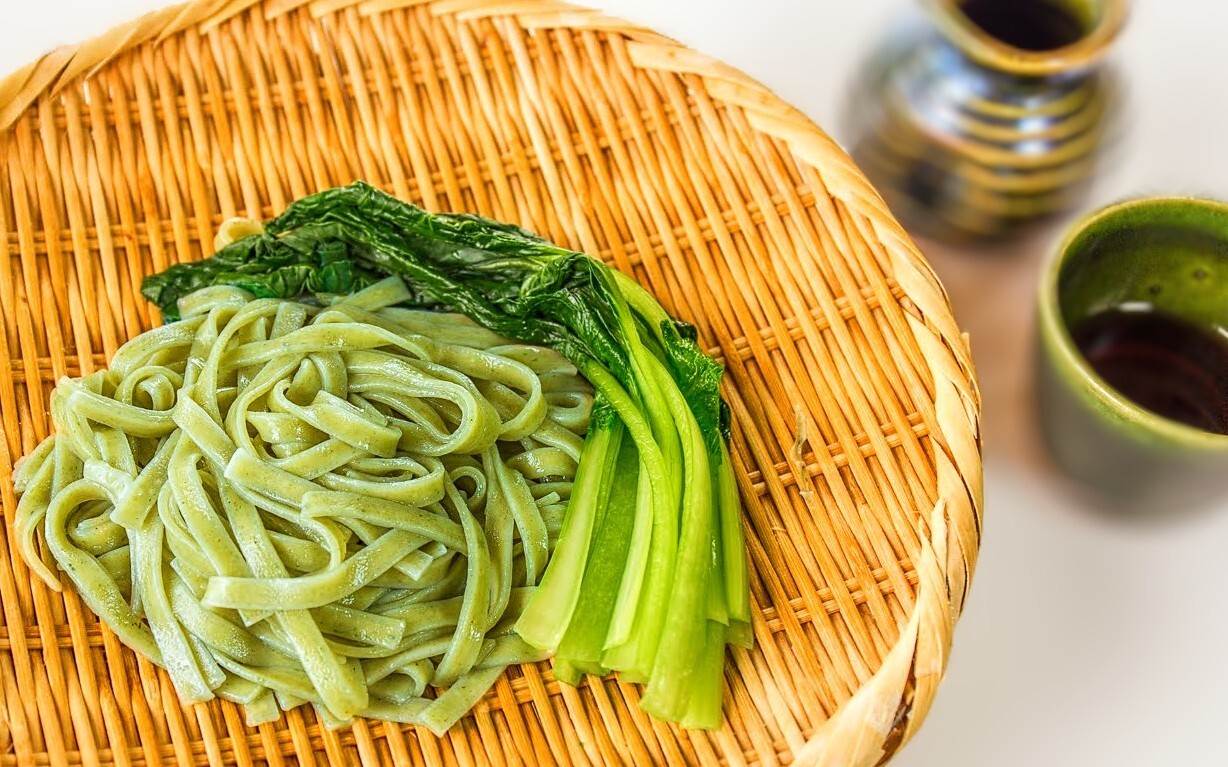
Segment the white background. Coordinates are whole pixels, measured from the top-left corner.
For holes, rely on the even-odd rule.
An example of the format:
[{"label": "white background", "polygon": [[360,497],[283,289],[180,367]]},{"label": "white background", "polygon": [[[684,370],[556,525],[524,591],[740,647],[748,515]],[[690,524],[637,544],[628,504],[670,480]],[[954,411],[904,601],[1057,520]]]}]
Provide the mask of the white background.
[{"label": "white background", "polygon": [[[971,332],[985,403],[986,535],[971,600],[957,633],[949,674],[925,728],[892,767],[1168,767],[1228,764],[1222,735],[1228,719],[1228,504],[1188,521],[1153,528],[1124,527],[1088,513],[1089,504],[1052,469],[1037,442],[1030,376],[1032,299],[1037,271],[1063,227],[1056,225],[1006,249],[957,252],[921,243],[948,287],[961,325]],[[1130,91],[1127,138],[1100,179],[1087,207],[1142,193],[1228,195],[1228,4],[1220,0],[1136,0],[1133,18],[1116,52]],[[617,15],[651,26],[741,68],[799,106],[840,140],[850,139],[842,119],[856,69],[894,18],[913,11],[914,0],[606,0],[598,3]],[[80,40],[160,4],[160,0],[0,0],[0,74],[16,68],[55,45]]]}]

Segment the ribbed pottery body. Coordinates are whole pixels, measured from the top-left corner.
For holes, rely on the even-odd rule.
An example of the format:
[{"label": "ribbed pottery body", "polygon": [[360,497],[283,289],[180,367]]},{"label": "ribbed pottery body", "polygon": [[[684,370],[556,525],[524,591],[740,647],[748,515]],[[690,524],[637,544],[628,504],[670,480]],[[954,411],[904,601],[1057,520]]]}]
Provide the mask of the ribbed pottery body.
[{"label": "ribbed pottery body", "polygon": [[1099,54],[1072,56],[1064,63],[1061,50],[1035,67],[1027,64],[1036,51],[1018,50],[967,22],[958,4],[939,4],[926,21],[903,31],[885,47],[868,70],[857,108],[856,158],[880,188],[896,212],[919,231],[946,238],[993,237],[1009,234],[1040,218],[1067,209],[1086,187],[1109,135],[1117,92],[1111,72],[1099,63]]}]

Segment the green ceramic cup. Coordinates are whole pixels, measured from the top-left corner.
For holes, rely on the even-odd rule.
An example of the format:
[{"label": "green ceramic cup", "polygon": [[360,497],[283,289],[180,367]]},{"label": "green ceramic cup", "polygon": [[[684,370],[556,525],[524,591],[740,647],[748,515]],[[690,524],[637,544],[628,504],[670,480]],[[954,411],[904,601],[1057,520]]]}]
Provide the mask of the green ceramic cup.
[{"label": "green ceramic cup", "polygon": [[1215,334],[1228,327],[1228,203],[1188,198],[1152,198],[1122,202],[1091,215],[1072,230],[1046,268],[1039,289],[1038,395],[1043,432],[1054,459],[1072,476],[1099,491],[1109,510],[1137,516],[1183,512],[1228,497],[1228,437],[1157,415],[1124,396],[1096,372],[1075,343],[1072,333],[1084,320],[1107,310],[1150,306],[1158,313],[1174,316]]}]

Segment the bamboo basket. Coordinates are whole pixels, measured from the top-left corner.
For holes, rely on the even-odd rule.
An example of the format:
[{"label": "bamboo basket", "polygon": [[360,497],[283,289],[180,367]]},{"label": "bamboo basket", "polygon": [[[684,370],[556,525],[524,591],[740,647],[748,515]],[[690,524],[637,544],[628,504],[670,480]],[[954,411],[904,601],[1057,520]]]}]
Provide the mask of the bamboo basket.
[{"label": "bamboo basket", "polygon": [[[933,700],[974,569],[981,529],[979,400],[969,353],[939,282],[871,187],[843,152],[804,116],[737,71],[642,28],[550,0],[198,0],[145,16],[87,43],[55,51],[0,82],[0,417],[0,489],[7,532],[0,559],[0,765],[746,764],[873,765],[885,762],[916,732]],[[733,455],[746,515],[756,647],[727,656],[724,729],[691,733],[650,720],[638,708],[639,688],[611,678],[574,688],[554,682],[547,663],[510,670],[470,715],[441,739],[416,728],[364,720],[338,732],[322,728],[304,708],[253,729],[231,703],[182,706],[164,673],[117,642],[72,593],[55,594],[33,579],[14,551],[12,465],[50,430],[46,398],[56,378],[102,367],[122,342],[159,321],[137,292],[143,274],[207,254],[216,226],[229,215],[269,217],[300,196],[359,177],[429,209],[473,211],[516,222],[636,275],[672,313],[694,322],[708,348],[728,366],[724,392],[734,414]]]}]

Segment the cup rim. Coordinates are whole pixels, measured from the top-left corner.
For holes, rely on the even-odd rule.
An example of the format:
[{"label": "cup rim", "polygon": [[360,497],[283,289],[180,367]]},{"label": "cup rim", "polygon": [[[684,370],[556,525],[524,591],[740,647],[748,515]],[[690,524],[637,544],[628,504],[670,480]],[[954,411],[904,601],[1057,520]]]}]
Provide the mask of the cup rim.
[{"label": "cup rim", "polygon": [[1155,413],[1140,406],[1120,393],[1098,374],[1078,349],[1068,326],[1062,317],[1059,298],[1061,273],[1069,259],[1075,240],[1094,225],[1126,211],[1149,208],[1175,206],[1191,206],[1228,215],[1228,202],[1192,196],[1156,196],[1134,198],[1110,204],[1080,218],[1070,226],[1046,264],[1038,290],[1038,313],[1042,334],[1049,336],[1054,353],[1085,382],[1092,386],[1091,394],[1122,420],[1139,425],[1150,432],[1185,448],[1228,452],[1228,435],[1208,432]]},{"label": "cup rim", "polygon": [[929,8],[940,30],[970,57],[983,64],[1016,74],[1028,76],[1042,76],[1089,68],[1106,55],[1112,43],[1121,32],[1129,15],[1128,0],[1105,0],[1103,15],[1090,30],[1073,43],[1049,50],[1029,50],[1011,45],[988,33],[972,21],[962,9],[960,0],[922,0]]}]

